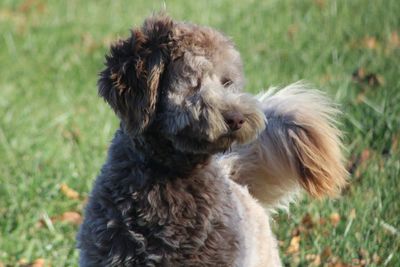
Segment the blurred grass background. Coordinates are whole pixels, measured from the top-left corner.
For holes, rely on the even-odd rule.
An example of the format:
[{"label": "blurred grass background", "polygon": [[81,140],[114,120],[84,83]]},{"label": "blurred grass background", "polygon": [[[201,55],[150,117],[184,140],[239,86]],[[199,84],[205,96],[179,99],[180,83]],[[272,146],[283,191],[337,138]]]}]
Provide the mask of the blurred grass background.
[{"label": "blurred grass background", "polygon": [[284,85],[303,78],[329,93],[340,104],[343,111],[342,126],[351,174],[351,183],[339,199],[319,201],[304,198],[291,208],[289,213],[280,212],[274,216],[274,230],[279,240],[281,255],[286,266],[400,266],[400,191],[399,178],[400,168],[398,140],[400,136],[400,3],[396,0],[369,1],[365,0],[340,1],[318,0],[296,1],[271,0],[265,1],[248,0],[244,1],[92,1],[0,0],[0,266],[77,266],[78,253],[75,247],[75,236],[84,202],[93,181],[105,158],[107,147],[117,125],[117,120],[105,103],[97,97],[96,86],[97,74],[102,67],[104,56],[111,41],[129,35],[129,27],[140,25],[146,16],[166,6],[168,13],[176,19],[212,26],[232,37],[242,55],[247,79],[247,90],[253,92],[274,85]]}]

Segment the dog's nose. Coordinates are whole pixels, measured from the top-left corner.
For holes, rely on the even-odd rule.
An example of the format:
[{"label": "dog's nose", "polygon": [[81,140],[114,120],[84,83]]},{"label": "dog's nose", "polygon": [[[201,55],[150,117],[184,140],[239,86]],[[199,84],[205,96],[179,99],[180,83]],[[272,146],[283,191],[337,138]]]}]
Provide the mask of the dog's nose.
[{"label": "dog's nose", "polygon": [[232,131],[235,131],[240,129],[243,125],[245,121],[245,119],[243,115],[239,112],[230,112],[225,115],[225,121],[226,123]]}]

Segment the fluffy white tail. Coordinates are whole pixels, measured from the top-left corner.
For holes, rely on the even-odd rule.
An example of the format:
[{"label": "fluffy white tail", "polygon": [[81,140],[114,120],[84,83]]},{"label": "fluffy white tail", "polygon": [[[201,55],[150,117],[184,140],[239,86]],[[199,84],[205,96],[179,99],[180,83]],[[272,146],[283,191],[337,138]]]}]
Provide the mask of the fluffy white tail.
[{"label": "fluffy white tail", "polygon": [[251,193],[265,205],[269,207],[286,206],[300,188],[304,188],[311,196],[318,197],[337,194],[346,183],[347,172],[343,163],[342,148],[340,132],[336,127],[336,118],[339,112],[329,99],[323,94],[316,90],[307,89],[303,83],[296,83],[277,91],[273,89],[259,95],[267,121],[267,127],[257,140],[247,145],[235,147],[231,153],[222,157],[223,164],[231,165],[232,176],[238,183],[247,185]]}]

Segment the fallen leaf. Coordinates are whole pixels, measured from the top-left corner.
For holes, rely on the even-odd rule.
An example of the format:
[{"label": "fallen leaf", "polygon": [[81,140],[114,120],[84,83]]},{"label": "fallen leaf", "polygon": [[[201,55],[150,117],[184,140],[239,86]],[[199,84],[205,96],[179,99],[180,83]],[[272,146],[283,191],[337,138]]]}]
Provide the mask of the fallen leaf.
[{"label": "fallen leaf", "polygon": [[320,266],[321,262],[321,258],[320,255],[311,254],[307,254],[306,253],[305,258],[309,263],[310,261],[310,266]]},{"label": "fallen leaf", "polygon": [[397,152],[398,146],[399,137],[400,136],[396,135],[392,137],[392,141],[391,148],[392,153],[393,153]]},{"label": "fallen leaf", "polygon": [[289,254],[293,254],[298,252],[300,248],[300,236],[296,236],[291,239],[288,249],[287,248],[287,253]]},{"label": "fallen leaf", "polygon": [[372,259],[373,263],[378,264],[380,264],[381,260],[380,256],[376,253],[374,253],[372,257]]},{"label": "fallen leaf", "polygon": [[384,80],[383,77],[378,75],[374,73],[370,73],[365,77],[365,81],[369,86],[374,87],[376,87],[381,85],[384,84]]},{"label": "fallen leaf", "polygon": [[362,42],[364,46],[365,47],[372,50],[377,48],[377,41],[375,37],[371,36],[368,36],[364,37],[364,38]]},{"label": "fallen leaf", "polygon": [[62,183],[60,187],[61,192],[67,197],[71,199],[79,199],[79,193],[68,186],[67,184],[63,183]]},{"label": "fallen leaf", "polygon": [[316,257],[318,255],[312,254],[306,254],[305,257],[306,260],[309,261],[313,261]]},{"label": "fallen leaf", "polygon": [[363,266],[367,264],[369,260],[368,261],[369,257],[369,254],[367,250],[361,248],[360,250],[359,248],[358,254],[361,266],[362,264]]},{"label": "fallen leaf", "polygon": [[291,39],[292,40],[295,36],[299,30],[299,29],[298,25],[294,24],[293,24],[289,26],[287,32],[289,39]]},{"label": "fallen leaf", "polygon": [[317,255],[311,264],[311,266],[320,266],[321,264],[321,259],[320,255]]},{"label": "fallen leaf", "polygon": [[352,263],[351,266],[358,267],[362,267],[366,266],[367,262],[363,259],[352,259]]},{"label": "fallen leaf", "polygon": [[18,10],[21,12],[26,13],[30,11],[34,8],[37,3],[36,2],[38,1],[34,0],[26,0],[24,1],[19,5]]},{"label": "fallen leaf", "polygon": [[[328,264],[328,267],[346,267],[350,266],[346,264],[341,262],[342,261],[339,261],[334,263]],[[351,266],[354,267],[356,266]]]},{"label": "fallen leaf", "polygon": [[46,260],[42,258],[39,258],[34,261],[29,263],[28,262],[26,259],[20,259],[17,263],[19,267],[50,267],[50,264],[45,262],[47,261]]},{"label": "fallen leaf", "polygon": [[40,267],[49,266],[44,264],[46,263],[45,259],[41,258],[37,259],[31,264],[31,267]]},{"label": "fallen leaf", "polygon": [[314,0],[314,2],[320,9],[324,8],[326,4],[325,0]]},{"label": "fallen leaf", "polygon": [[63,222],[70,223],[76,225],[78,225],[82,223],[82,215],[77,212],[72,211],[69,211],[65,212],[61,215],[52,217],[52,222],[58,221]]},{"label": "fallen leaf", "polygon": [[72,129],[67,129],[63,130],[62,134],[64,138],[68,140],[72,140],[73,142],[78,143],[80,142],[80,138],[81,134],[79,128],[75,127],[70,128]]},{"label": "fallen leaf", "polygon": [[325,74],[320,77],[320,81],[325,84],[331,81],[332,81],[333,78],[331,74],[327,73],[328,74]]},{"label": "fallen leaf", "polygon": [[18,265],[22,265],[23,266],[28,264],[28,261],[24,258],[22,258],[18,260],[17,263]]},{"label": "fallen leaf", "polygon": [[[385,82],[383,77],[382,76],[375,73],[367,73],[364,68],[361,67],[352,72],[352,80],[359,84],[364,86],[367,85],[371,87],[376,87],[384,84]],[[365,92],[360,92],[363,93]]]},{"label": "fallen leaf", "polygon": [[294,236],[298,236],[302,233],[306,232],[307,231],[305,227],[301,225],[299,226],[294,228],[291,232],[291,236],[294,237]]},{"label": "fallen leaf", "polygon": [[390,36],[389,39],[389,45],[391,48],[395,48],[400,47],[400,39],[398,33],[395,31],[393,31]]},{"label": "fallen leaf", "polygon": [[360,157],[354,154],[353,154],[347,164],[346,168],[347,170],[350,174],[354,174],[354,173],[356,170],[358,166],[360,161]]},{"label": "fallen leaf", "polygon": [[370,159],[371,155],[371,151],[368,148],[364,149],[361,153],[360,159],[360,163],[363,163]]},{"label": "fallen leaf", "polygon": [[353,208],[350,212],[348,217],[350,218],[348,219],[353,219],[353,221],[356,217],[356,210]]},{"label": "fallen leaf", "polygon": [[340,220],[341,219],[339,214],[336,212],[332,213],[330,216],[330,220],[331,224],[335,227],[339,224]]},{"label": "fallen leaf", "polygon": [[324,261],[325,263],[332,255],[332,251],[331,247],[327,246],[329,247],[325,247],[323,251],[321,253],[321,257]]},{"label": "fallen leaf", "polygon": [[94,51],[94,50],[98,48],[98,44],[97,43],[93,37],[90,33],[84,33],[82,36],[82,44],[85,51],[89,53]]},{"label": "fallen leaf", "polygon": [[352,76],[353,80],[360,82],[364,80],[365,78],[365,69],[361,67],[357,69],[352,73]]},{"label": "fallen leaf", "polygon": [[112,45],[117,38],[118,37],[116,37],[112,35],[106,35],[102,40],[101,42],[104,47],[108,47]]},{"label": "fallen leaf", "polygon": [[303,217],[301,222],[304,226],[305,227],[309,229],[313,227],[314,226],[314,222],[312,217],[309,213],[305,213],[307,214]]},{"label": "fallen leaf", "polygon": [[365,101],[365,91],[361,91],[357,96],[356,99],[356,103],[359,104]]}]

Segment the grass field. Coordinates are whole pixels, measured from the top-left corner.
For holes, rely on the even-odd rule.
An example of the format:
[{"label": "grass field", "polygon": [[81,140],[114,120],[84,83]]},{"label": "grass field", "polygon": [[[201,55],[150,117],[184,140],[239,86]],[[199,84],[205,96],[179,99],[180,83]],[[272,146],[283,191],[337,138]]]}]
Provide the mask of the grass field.
[{"label": "grass field", "polygon": [[369,1],[365,0],[339,1],[320,0],[310,1],[254,0],[238,1],[150,1],[88,1],[0,0],[0,266],[57,266],[77,266],[78,253],[75,247],[75,237],[83,205],[92,183],[105,158],[107,147],[117,125],[116,117],[96,93],[96,80],[110,41],[128,35],[131,26],[140,24],[144,17],[165,6],[174,18],[209,25],[225,32],[235,41],[244,61],[248,91],[254,92],[272,85],[283,85],[302,79],[309,81],[328,93],[341,104],[343,114],[341,127],[345,132],[344,140],[351,173],[350,184],[339,199],[318,201],[305,197],[290,209],[290,213],[280,212],[274,216],[274,230],[280,241],[281,255],[286,266],[400,266],[400,147],[398,143],[400,135],[400,2],[396,0]]}]

